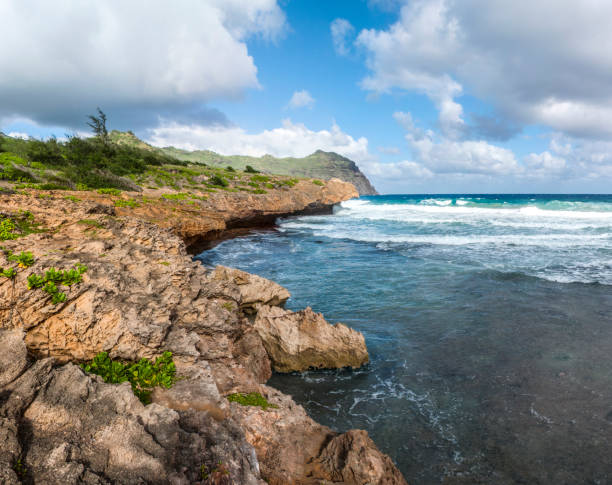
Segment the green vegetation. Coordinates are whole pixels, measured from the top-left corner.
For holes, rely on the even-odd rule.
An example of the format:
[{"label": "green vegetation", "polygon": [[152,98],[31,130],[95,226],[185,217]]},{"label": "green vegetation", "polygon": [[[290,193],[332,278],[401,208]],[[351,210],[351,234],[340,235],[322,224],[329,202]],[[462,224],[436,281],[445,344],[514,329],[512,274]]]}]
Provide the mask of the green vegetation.
[{"label": "green vegetation", "polygon": [[[108,131],[106,115],[100,110],[89,117],[88,122],[95,136],[89,138],[69,137],[66,141],[11,138],[0,134],[0,179],[17,185],[19,189],[66,190],[96,190],[101,194],[119,197],[123,191],[141,191],[143,186],[150,189],[170,188],[182,194],[188,193],[192,200],[203,200],[202,193],[222,190],[232,192],[240,191],[261,194],[268,190],[292,188],[299,180],[294,175],[322,178],[341,176],[338,167],[345,166],[346,174],[353,171],[350,160],[338,164],[334,154],[318,153],[304,159],[279,159],[269,156],[259,158],[234,156],[226,157],[207,151],[189,152],[172,148],[155,148],[141,141],[130,132]],[[190,197],[176,194],[165,194],[167,200],[184,200]],[[117,202],[118,207],[135,207],[133,202]],[[68,194],[65,199],[78,203],[79,198]],[[279,174],[271,176],[268,172]]]},{"label": "green vegetation", "polygon": [[228,401],[237,403],[244,406],[256,406],[260,407],[265,410],[269,408],[278,408],[278,406],[274,404],[270,403],[259,393],[235,393],[227,396]]},{"label": "green vegetation", "polygon": [[13,279],[17,276],[17,271],[13,268],[9,268],[5,269],[0,267],[0,276],[2,276],[5,278],[9,279]]},{"label": "green vegetation", "polygon": [[34,221],[34,217],[32,213],[28,211],[20,211],[19,213],[10,217],[0,217],[0,241],[5,240],[11,240],[28,235],[29,234],[43,231],[38,228],[39,224]]},{"label": "green vegetation", "polygon": [[323,182],[319,180],[312,180],[313,184],[320,186],[324,186],[325,185],[324,182]]},{"label": "green vegetation", "polygon": [[209,183],[214,186],[225,187],[229,185],[226,179],[218,175],[214,175],[209,179]]},{"label": "green vegetation", "polygon": [[119,199],[114,201],[114,205],[117,207],[127,207],[132,208],[139,207],[140,205],[136,200],[132,199]]},{"label": "green vegetation", "polygon": [[9,261],[13,262],[17,262],[20,268],[25,268],[29,267],[33,265],[35,261],[32,252],[22,252],[18,255],[13,254],[12,252],[8,251],[6,254]]},{"label": "green vegetation", "polygon": [[162,194],[162,198],[169,200],[184,200],[190,197],[190,195],[186,193],[177,193],[173,194]]},{"label": "green vegetation", "polygon": [[108,383],[115,383],[130,382],[134,394],[145,404],[151,403],[151,394],[154,387],[159,386],[166,388],[170,388],[176,380],[176,369],[171,352],[165,352],[153,362],[145,358],[136,363],[124,363],[110,359],[107,352],[100,352],[90,363],[80,365],[87,372],[99,375]]},{"label": "green vegetation", "polygon": [[92,219],[83,219],[76,222],[79,224],[88,226],[91,228],[103,228],[104,226],[97,221]]},{"label": "green vegetation", "polygon": [[26,477],[27,473],[27,469],[20,459],[17,459],[12,468],[19,480],[23,480]]},{"label": "green vegetation", "polygon": [[113,195],[117,196],[121,194],[121,190],[120,190],[113,188],[102,188],[97,190],[98,193],[101,194],[109,195]]},{"label": "green vegetation", "polygon": [[59,271],[52,267],[43,274],[39,274],[33,273],[27,278],[28,288],[30,290],[40,289],[48,294],[52,297],[52,303],[55,305],[63,302],[67,299],[65,293],[60,291],[57,285],[60,285],[69,287],[82,281],[82,274],[87,271],[87,267],[78,263],[73,269],[63,271]]},{"label": "green vegetation", "polygon": [[221,305],[221,306],[227,310],[230,311],[232,311],[234,308],[233,304],[230,302],[226,302]]}]

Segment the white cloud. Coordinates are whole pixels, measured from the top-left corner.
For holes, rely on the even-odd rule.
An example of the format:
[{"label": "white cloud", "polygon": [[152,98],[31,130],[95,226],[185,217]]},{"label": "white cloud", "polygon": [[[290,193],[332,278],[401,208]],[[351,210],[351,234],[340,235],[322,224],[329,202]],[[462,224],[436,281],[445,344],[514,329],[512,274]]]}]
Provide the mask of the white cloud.
[{"label": "white cloud", "polygon": [[299,91],[295,91],[292,96],[288,104],[288,108],[299,108],[306,107],[311,108],[314,104],[315,100],[307,90],[301,90]]},{"label": "white cloud", "polygon": [[567,165],[565,159],[552,155],[549,151],[545,151],[539,154],[532,153],[525,157],[525,159],[527,166],[527,172],[530,177],[548,177],[562,175],[567,169]]},{"label": "white cloud", "polygon": [[371,159],[368,150],[368,140],[364,137],[356,139],[345,133],[335,124],[328,130],[313,131],[302,124],[294,123],[287,119],[280,127],[252,134],[239,127],[184,125],[173,122],[163,122],[159,127],[151,129],[147,141],[156,146],[166,146],[171,145],[189,150],[208,149],[222,154],[231,155],[236,154],[258,156],[269,154],[280,157],[292,156],[301,157],[311,154],[318,149],[336,152],[358,162]]},{"label": "white cloud", "polygon": [[383,163],[375,161],[367,161],[362,164],[361,168],[366,175],[376,180],[390,181],[397,182],[402,180],[421,179],[427,179],[435,176],[432,171],[418,163],[410,161],[404,161],[388,163]]},{"label": "white cloud", "polygon": [[385,30],[363,30],[358,36],[357,44],[365,50],[370,74],[361,82],[364,88],[379,94],[397,88],[424,93],[434,101],[440,114],[440,124],[447,137],[459,137],[464,130],[461,106],[454,99],[468,86],[470,93],[491,102],[502,116],[515,123],[544,124],[573,136],[609,138],[612,134],[612,59],[610,55],[612,2],[593,0],[581,2],[579,8],[573,0],[516,0],[512,2],[493,2],[489,0],[415,0],[404,3],[397,21]]},{"label": "white cloud", "polygon": [[169,4],[160,0],[152,0],[145,3],[110,0],[99,2],[30,0],[16,1],[0,1],[3,37],[11,41],[0,43],[0,118],[18,115],[43,123],[74,126],[98,105],[104,108],[119,107],[126,110],[167,107],[185,108],[195,102],[204,103],[214,99],[239,97],[246,88],[258,87],[257,69],[245,43],[246,37],[256,35],[272,40],[284,30],[285,17],[275,0],[178,0]]},{"label": "white cloud", "polygon": [[351,23],[345,19],[337,18],[330,25],[333,44],[335,52],[339,55],[347,55],[350,51],[349,42],[349,38],[353,35],[355,30]]}]

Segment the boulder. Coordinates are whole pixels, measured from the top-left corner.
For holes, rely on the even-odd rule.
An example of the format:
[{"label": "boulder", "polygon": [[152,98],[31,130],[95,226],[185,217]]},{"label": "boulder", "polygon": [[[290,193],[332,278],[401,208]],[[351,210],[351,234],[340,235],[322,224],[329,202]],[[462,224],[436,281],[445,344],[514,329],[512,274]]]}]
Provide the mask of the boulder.
[{"label": "boulder", "polygon": [[363,334],[340,323],[330,325],[321,314],[313,312],[310,308],[297,312],[288,311],[278,307],[262,306],[257,313],[254,325],[272,362],[274,370],[281,372],[302,371],[312,368],[326,368],[359,367],[368,362],[369,358]]},{"label": "boulder", "polygon": [[289,291],[280,285],[268,279],[236,269],[218,265],[211,276],[214,281],[222,281],[230,284],[238,290],[238,294],[230,295],[239,302],[240,308],[250,313],[254,313],[261,305],[282,306],[290,296]]},{"label": "boulder", "polygon": [[350,430],[331,439],[313,464],[313,475],[326,479],[334,483],[357,484],[397,485],[401,484],[406,485],[404,478],[387,455],[381,453],[369,437],[367,432],[363,430]]}]

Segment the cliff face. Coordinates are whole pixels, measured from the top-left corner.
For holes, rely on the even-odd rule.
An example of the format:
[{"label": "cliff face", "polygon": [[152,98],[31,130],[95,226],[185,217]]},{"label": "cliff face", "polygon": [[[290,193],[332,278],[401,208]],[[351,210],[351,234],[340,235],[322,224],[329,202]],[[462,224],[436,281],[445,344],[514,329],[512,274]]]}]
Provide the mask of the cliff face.
[{"label": "cliff face", "polygon": [[[7,218],[28,209],[43,231],[3,241],[0,266],[17,270],[14,278],[0,277],[0,341],[0,469],[5,483],[13,483],[24,474],[36,483],[222,483],[269,484],[406,483],[388,457],[380,452],[363,431],[338,434],[312,420],[291,398],[265,385],[273,366],[289,370],[293,368],[359,365],[368,359],[361,335],[343,326],[332,327],[310,311],[291,313],[280,307],[289,295],[287,290],[263,278],[227,268],[207,269],[189,257],[184,241],[193,242],[242,225],[256,224],[287,213],[322,209],[357,194],[351,186],[337,180],[322,187],[309,185],[262,195],[223,193],[195,204],[140,196],[140,207],[114,207],[111,202],[125,199],[89,193],[74,193],[81,201],[66,199],[66,193],[0,194],[0,217]],[[97,352],[106,351],[114,358],[131,361],[159,356],[164,350],[172,351],[181,379],[170,390],[155,390],[152,404],[144,408],[126,385],[108,385],[71,364],[91,359]],[[42,289],[28,289],[27,278],[51,268],[68,269],[80,264],[88,267],[80,283],[61,288],[66,299],[55,303]],[[235,392],[259,392],[277,407],[268,409],[228,402],[225,395]],[[7,257],[22,251],[32,252],[34,264],[21,268]],[[327,338],[304,347],[290,339],[313,342],[317,334],[309,333],[313,320]],[[201,468],[218,471],[204,479]],[[271,346],[271,338],[285,344]]]}]

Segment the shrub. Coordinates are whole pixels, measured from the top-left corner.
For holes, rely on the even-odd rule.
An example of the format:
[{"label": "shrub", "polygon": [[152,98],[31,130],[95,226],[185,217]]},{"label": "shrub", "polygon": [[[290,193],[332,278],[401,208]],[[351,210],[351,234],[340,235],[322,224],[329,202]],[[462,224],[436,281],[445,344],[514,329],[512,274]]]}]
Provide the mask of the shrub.
[{"label": "shrub", "polygon": [[255,169],[251,166],[250,165],[246,165],[245,170],[245,172],[250,173],[260,173],[259,171]]},{"label": "shrub", "polygon": [[151,403],[150,397],[154,387],[158,386],[166,388],[170,388],[176,380],[176,369],[171,352],[165,352],[153,362],[145,358],[136,363],[129,364],[111,360],[106,352],[100,352],[90,363],[80,365],[86,371],[100,376],[108,383],[115,383],[130,382],[134,394],[145,404]]},{"label": "shrub", "polygon": [[325,185],[322,181],[318,180],[312,180],[312,183],[319,186],[323,186]]},{"label": "shrub", "polygon": [[229,185],[227,181],[223,178],[217,175],[213,175],[209,180],[210,184],[215,186],[226,187]]},{"label": "shrub", "polygon": [[225,170],[229,172],[235,172],[235,169],[231,166],[227,166]]}]

